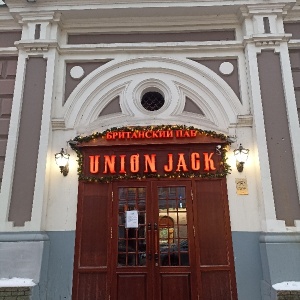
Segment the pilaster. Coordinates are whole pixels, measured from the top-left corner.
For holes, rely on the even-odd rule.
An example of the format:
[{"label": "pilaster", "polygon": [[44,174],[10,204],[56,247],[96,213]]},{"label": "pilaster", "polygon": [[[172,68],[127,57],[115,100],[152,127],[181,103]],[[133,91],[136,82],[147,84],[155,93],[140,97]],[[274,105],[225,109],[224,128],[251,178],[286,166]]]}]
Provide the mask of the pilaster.
[{"label": "pilaster", "polygon": [[284,33],[283,21],[283,17],[290,6],[289,4],[269,4],[253,5],[246,6],[241,9],[241,18],[243,26],[244,36],[243,42],[245,51],[248,73],[248,79],[249,91],[254,120],[254,132],[257,144],[256,153],[259,160],[257,173],[259,185],[259,194],[263,208],[264,218],[262,215],[262,225],[263,231],[276,232],[284,232],[288,230],[298,231],[297,221],[295,221],[295,227],[287,227],[285,221],[276,219],[276,209],[270,166],[270,159],[268,149],[265,122],[262,102],[261,85],[259,74],[258,61],[257,56],[263,51],[268,50],[279,54],[284,95],[288,119],[289,132],[290,136],[293,156],[293,162],[297,181],[298,193],[299,198],[299,150],[296,146],[297,142],[299,146],[299,125],[291,71],[287,45],[290,35]]},{"label": "pilaster", "polygon": [[[21,229],[25,231],[37,231],[41,230],[43,226],[44,206],[48,193],[47,189],[48,173],[47,159],[49,146],[49,142],[51,138],[51,112],[52,102],[54,95],[55,67],[58,54],[59,25],[60,15],[53,12],[45,13],[25,13],[15,16],[19,21],[22,26],[22,39],[16,43],[19,53],[18,67],[17,71],[10,127],[7,146],[7,154],[4,169],[3,178],[3,187],[1,192],[0,211],[0,231],[18,231]],[[39,76],[45,76],[45,83],[42,102],[41,124],[39,138],[35,143],[38,143],[38,155],[36,165],[36,170],[34,186],[34,192],[32,196],[31,218],[23,225],[14,226],[15,220],[11,222],[8,221],[10,210],[14,172],[16,165],[16,159],[19,135],[20,131],[20,122],[24,92],[25,76],[27,63],[31,58],[40,58],[46,59],[46,73]],[[18,209],[18,203],[14,209]],[[31,111],[34,113],[34,106]],[[30,131],[26,133],[30,136]],[[26,174],[26,169],[22,172]],[[40,70],[35,71],[40,73]],[[14,189],[19,187],[14,186]]]}]

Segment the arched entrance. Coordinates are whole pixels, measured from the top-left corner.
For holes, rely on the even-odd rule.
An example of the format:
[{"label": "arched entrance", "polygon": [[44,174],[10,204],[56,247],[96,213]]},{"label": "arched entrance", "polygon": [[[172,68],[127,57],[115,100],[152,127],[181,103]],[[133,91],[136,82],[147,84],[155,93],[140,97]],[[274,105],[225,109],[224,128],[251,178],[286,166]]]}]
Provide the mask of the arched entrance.
[{"label": "arched entrance", "polygon": [[80,144],[76,150],[80,152],[81,170],[79,188],[73,285],[73,299],[148,300],[181,300],[185,299],[196,300],[221,300],[237,299],[227,194],[226,189],[226,167],[223,158],[226,142],[219,137],[214,137],[209,133],[190,129],[178,131],[173,127],[153,129],[132,128],[128,132],[120,131],[115,135],[109,131],[100,137],[91,135],[89,139],[79,138]]},{"label": "arched entrance", "polygon": [[[145,126],[153,132],[159,127],[159,133],[142,136],[129,128],[130,134],[111,135],[107,138],[93,133],[88,139],[78,138],[82,155],[78,159],[82,162],[79,187],[73,284],[73,299],[146,300],[200,300],[218,300],[237,299],[226,183],[226,174],[217,174],[225,164],[217,154],[216,146],[227,144],[215,131],[226,133],[230,124],[236,122],[236,116],[246,113],[247,108],[243,106],[233,91],[218,75],[202,65],[187,59],[181,60],[163,57],[139,57],[130,60],[112,61],[90,73],[75,89],[65,104],[65,123],[67,128],[75,128],[78,133],[86,134],[102,128],[109,134],[111,126],[134,125],[143,130]],[[167,132],[181,128],[185,125],[161,125],[167,123],[201,126],[207,132],[200,132],[198,137],[182,133],[175,134],[172,140]],[[164,100],[156,110],[143,104],[142,99],[147,92],[162,94]],[[163,217],[174,220],[174,228],[162,222]],[[212,163],[224,163],[215,169],[211,168]]]}]

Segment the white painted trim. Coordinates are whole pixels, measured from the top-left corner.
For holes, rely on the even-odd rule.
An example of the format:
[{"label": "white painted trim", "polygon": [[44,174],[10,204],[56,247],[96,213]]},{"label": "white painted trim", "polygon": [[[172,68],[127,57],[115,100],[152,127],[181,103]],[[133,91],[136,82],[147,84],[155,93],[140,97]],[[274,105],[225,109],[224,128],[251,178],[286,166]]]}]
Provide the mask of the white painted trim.
[{"label": "white painted trim", "polygon": [[47,200],[48,196],[48,181],[49,177],[46,171],[47,161],[47,157],[50,139],[51,121],[51,112],[52,104],[54,97],[55,70],[56,62],[56,49],[50,49],[45,56],[44,54],[44,58],[47,59],[47,63],[44,96],[43,110],[39,143],[39,149],[37,161],[37,165],[35,186],[32,209],[31,221],[25,223],[25,230],[38,231],[42,230],[42,225],[44,214],[43,215],[44,204]]},{"label": "white painted trim", "polygon": [[16,74],[14,94],[11,114],[10,125],[7,144],[2,184],[0,196],[0,231],[6,231],[8,225],[9,230],[13,225],[7,223],[9,210],[14,174],[14,169],[17,149],[19,128],[22,106],[24,83],[26,67],[27,54],[20,50],[19,54]]},{"label": "white painted trim", "polygon": [[[139,57],[128,60],[116,60],[108,63],[97,69],[86,77],[75,89],[70,96],[65,105],[65,120],[67,128],[88,128],[88,124],[95,122],[91,117],[99,114],[94,112],[98,105],[99,100],[107,93],[112,91],[126,80],[130,82],[126,89],[125,94],[130,90],[132,91],[137,86],[151,74],[152,78],[156,80],[171,80],[167,86],[174,86],[172,89],[172,97],[173,101],[179,97],[179,90],[174,85],[175,81],[181,79],[181,85],[185,86],[201,95],[200,98],[205,99],[207,106],[211,106],[214,112],[218,111],[218,117],[211,121],[214,123],[218,120],[217,128],[221,131],[226,132],[229,124],[235,121],[236,115],[245,114],[242,105],[237,97],[230,87],[221,78],[208,68],[198,63],[189,60],[160,57]],[[166,122],[176,108],[173,104],[159,116],[154,118]],[[131,115],[137,116],[141,116],[143,120],[147,119],[148,114],[143,115],[141,111],[136,111],[133,105],[127,105],[126,108],[131,110]],[[128,97],[120,102],[128,101],[132,95],[130,92]],[[137,121],[132,118],[132,122]],[[105,123],[106,126],[112,125]],[[120,124],[123,122],[120,118]],[[188,121],[184,119],[185,124]]]},{"label": "white painted trim", "polygon": [[69,45],[61,45],[59,49],[60,54],[89,54],[93,55],[96,53],[106,53],[109,58],[112,53],[124,53],[124,50],[129,51],[132,53],[141,53],[141,51],[151,53],[153,56],[153,53],[169,51],[174,54],[174,48],[176,48],[176,51],[195,51],[195,55],[196,54],[205,50],[209,51],[224,50],[235,51],[243,49],[243,44],[239,41],[210,41],[206,42],[178,42],[156,43],[121,43],[105,44],[101,44]]},{"label": "white painted trim", "polygon": [[[258,160],[256,164],[256,172],[259,200],[261,202],[264,216],[261,216],[261,220],[267,220],[276,221],[276,216],[274,199],[272,185],[267,146],[265,128],[261,95],[257,59],[257,54],[260,50],[251,44],[247,44],[245,48],[245,52],[248,69],[248,80],[250,97],[252,100],[252,105],[254,126],[253,126],[255,137],[256,137],[255,142],[257,143],[254,147],[255,156],[256,156]],[[261,226],[267,229],[263,222]]]},{"label": "white painted trim", "polygon": [[289,125],[289,130],[294,161],[295,174],[298,190],[299,203],[300,201],[300,129],[298,115],[296,100],[294,89],[292,73],[290,61],[289,56],[289,50],[286,42],[280,45],[280,58],[282,77],[287,112],[287,116]]},{"label": "white painted trim", "polygon": [[[54,86],[55,74],[55,67],[57,63],[57,50],[52,47],[48,48],[47,44],[45,48],[36,49],[35,41],[39,44],[44,42],[40,39],[31,41],[27,50],[30,54],[24,52],[22,48],[22,42],[17,43],[20,47],[13,102],[5,163],[3,177],[1,198],[3,194],[4,201],[0,201],[0,232],[5,229],[9,231],[19,231],[21,227],[25,231],[37,231],[42,230],[42,222],[45,222],[44,217],[44,203],[48,197],[48,174],[46,170],[48,155],[47,157],[50,138],[52,104],[54,97],[55,90]],[[35,185],[32,208],[31,221],[25,222],[25,226],[19,227],[14,227],[12,222],[7,222],[14,174],[13,173],[16,156],[20,119],[22,107],[23,91],[25,77],[26,59],[29,56],[43,56],[47,61],[46,73],[41,126],[39,142],[39,147],[37,161],[37,166],[35,180]],[[49,38],[49,35],[56,36],[58,28],[56,22],[59,20],[55,19],[53,23],[48,22],[48,25],[43,22],[42,31],[42,37]],[[31,34],[34,34],[34,24],[33,23],[23,25],[22,38],[26,37],[29,33],[27,28],[31,28]]]}]

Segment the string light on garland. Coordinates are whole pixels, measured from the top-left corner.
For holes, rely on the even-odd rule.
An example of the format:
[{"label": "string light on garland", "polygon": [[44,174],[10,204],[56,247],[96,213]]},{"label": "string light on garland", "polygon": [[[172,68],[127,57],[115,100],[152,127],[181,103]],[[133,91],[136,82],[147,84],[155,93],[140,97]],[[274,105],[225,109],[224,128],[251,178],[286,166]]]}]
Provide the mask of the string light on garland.
[{"label": "string light on garland", "polygon": [[[148,178],[155,178],[159,179],[164,178],[220,178],[224,177],[228,174],[230,174],[231,168],[227,163],[227,159],[226,155],[227,151],[227,147],[230,143],[228,136],[214,131],[209,131],[196,128],[192,126],[180,125],[161,125],[155,126],[151,126],[119,127],[113,127],[102,132],[95,132],[87,136],[77,136],[71,141],[69,143],[72,149],[76,152],[78,165],[77,172],[78,172],[79,180],[90,182],[94,182],[109,183],[113,181],[127,180],[131,180],[135,179],[140,180]],[[200,134],[225,141],[225,143],[221,150],[221,160],[220,165],[222,170],[214,173],[186,172],[172,172],[161,174],[154,173],[138,174],[127,174],[98,177],[94,176],[85,176],[83,172],[83,155],[77,146],[83,143],[87,143],[93,140],[106,137],[107,133],[120,132],[129,132],[150,131],[183,130],[193,130]]]}]

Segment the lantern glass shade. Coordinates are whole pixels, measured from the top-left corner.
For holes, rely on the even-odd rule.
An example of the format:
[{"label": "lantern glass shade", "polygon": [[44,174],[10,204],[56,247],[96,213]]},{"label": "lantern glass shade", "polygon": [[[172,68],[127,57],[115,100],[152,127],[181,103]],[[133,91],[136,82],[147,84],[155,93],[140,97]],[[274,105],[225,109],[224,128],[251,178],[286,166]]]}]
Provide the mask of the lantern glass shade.
[{"label": "lantern glass shade", "polygon": [[242,144],[240,144],[239,148],[238,148],[234,150],[234,154],[236,159],[237,167],[238,171],[241,172],[243,171],[243,166],[246,161],[247,161],[249,153],[249,149],[247,149],[243,148]]},{"label": "lantern glass shade", "polygon": [[240,147],[238,149],[234,150],[234,154],[237,161],[240,162],[246,162],[248,158],[249,150],[250,149],[244,149],[241,144]]},{"label": "lantern glass shade", "polygon": [[69,170],[68,165],[69,157],[70,155],[64,152],[64,151],[63,147],[60,152],[55,154],[55,159],[56,163],[59,167],[61,171],[61,173],[65,176],[67,175]]},{"label": "lantern glass shade", "polygon": [[55,154],[55,156],[56,164],[60,167],[64,167],[68,164],[69,158],[70,155],[64,152],[64,149],[62,148],[61,152]]}]

